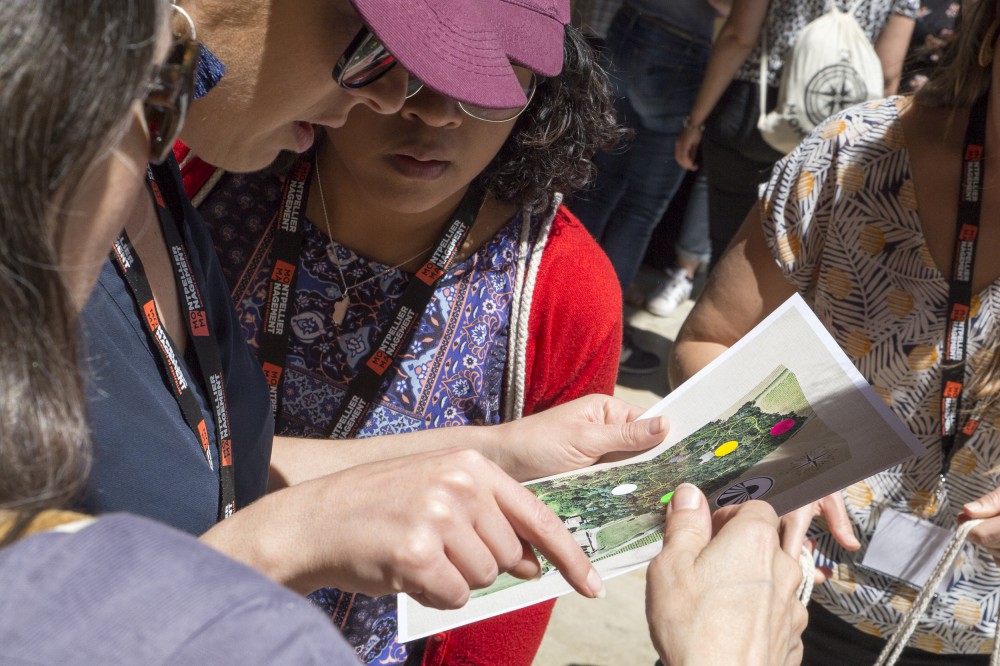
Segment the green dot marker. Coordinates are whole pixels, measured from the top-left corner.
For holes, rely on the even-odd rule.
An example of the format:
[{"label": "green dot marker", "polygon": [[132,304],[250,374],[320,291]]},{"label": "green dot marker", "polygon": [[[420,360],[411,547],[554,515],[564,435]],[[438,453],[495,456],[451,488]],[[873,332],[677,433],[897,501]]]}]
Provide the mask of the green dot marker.
[{"label": "green dot marker", "polygon": [[674,494],[674,491],[670,491],[661,497],[660,502],[660,503],[664,504],[668,504],[671,500]]}]

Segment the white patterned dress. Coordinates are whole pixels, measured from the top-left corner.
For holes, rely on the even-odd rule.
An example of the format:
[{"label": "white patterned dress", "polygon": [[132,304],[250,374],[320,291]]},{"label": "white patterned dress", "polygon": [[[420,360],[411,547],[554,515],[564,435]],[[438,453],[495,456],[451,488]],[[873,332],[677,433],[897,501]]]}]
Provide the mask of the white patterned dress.
[{"label": "white patterned dress", "polygon": [[[955,454],[940,507],[933,506],[932,493],[941,464],[939,404],[941,384],[940,361],[945,331],[949,279],[936,268],[924,240],[917,209],[910,159],[899,118],[900,97],[853,107],[831,118],[775,167],[770,182],[762,187],[763,228],[770,248],[786,277],[796,286],[876,391],[927,447],[929,453],[846,488],[844,498],[864,551],[885,508],[921,515],[951,531],[961,506],[1000,485],[1000,418],[985,419],[965,448]],[[934,600],[909,645],[934,653],[988,653],[996,627],[1000,571],[985,550],[966,543],[946,593]],[[893,631],[915,596],[914,591],[885,577],[856,568],[862,556],[844,552],[827,532],[818,532],[817,565],[833,567],[833,579],[816,590],[812,599],[860,630],[883,638]],[[967,379],[987,365],[1000,338],[1000,284],[998,280],[973,299]]]}]

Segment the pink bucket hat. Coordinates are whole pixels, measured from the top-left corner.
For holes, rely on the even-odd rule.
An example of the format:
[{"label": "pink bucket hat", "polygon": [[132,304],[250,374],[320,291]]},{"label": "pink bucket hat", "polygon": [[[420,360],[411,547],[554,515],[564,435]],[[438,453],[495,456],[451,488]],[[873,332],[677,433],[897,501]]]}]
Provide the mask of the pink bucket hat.
[{"label": "pink bucket hat", "polygon": [[524,66],[542,76],[555,76],[562,70],[564,27],[570,20],[569,0],[351,0],[369,27],[412,75],[446,96],[468,103],[489,108],[511,108],[523,105],[526,101],[524,92],[511,67],[511,62]]}]

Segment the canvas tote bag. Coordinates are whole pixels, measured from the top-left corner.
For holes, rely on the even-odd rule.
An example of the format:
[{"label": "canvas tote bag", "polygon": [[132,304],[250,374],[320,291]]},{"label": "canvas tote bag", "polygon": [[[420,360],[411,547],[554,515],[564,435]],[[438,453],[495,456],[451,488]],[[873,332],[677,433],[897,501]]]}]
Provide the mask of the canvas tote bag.
[{"label": "canvas tote bag", "polygon": [[780,152],[789,153],[815,127],[828,117],[855,104],[882,97],[884,84],[881,64],[873,47],[853,16],[853,11],[863,0],[858,0],[844,13],[835,6],[805,26],[786,58],[780,82],[777,107],[770,113],[766,112],[768,60],[766,20],[762,40],[760,75],[760,111],[758,129],[766,142]]}]

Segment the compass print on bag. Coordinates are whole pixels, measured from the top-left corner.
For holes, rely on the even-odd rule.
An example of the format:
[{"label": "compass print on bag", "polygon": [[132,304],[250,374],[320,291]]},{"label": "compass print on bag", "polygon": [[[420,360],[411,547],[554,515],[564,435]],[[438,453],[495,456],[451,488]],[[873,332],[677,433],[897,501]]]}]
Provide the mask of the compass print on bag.
[{"label": "compass print on bag", "polygon": [[869,99],[868,87],[855,68],[850,63],[838,63],[824,68],[811,78],[806,87],[805,94],[805,109],[807,117],[816,126],[828,117],[842,110]]}]

